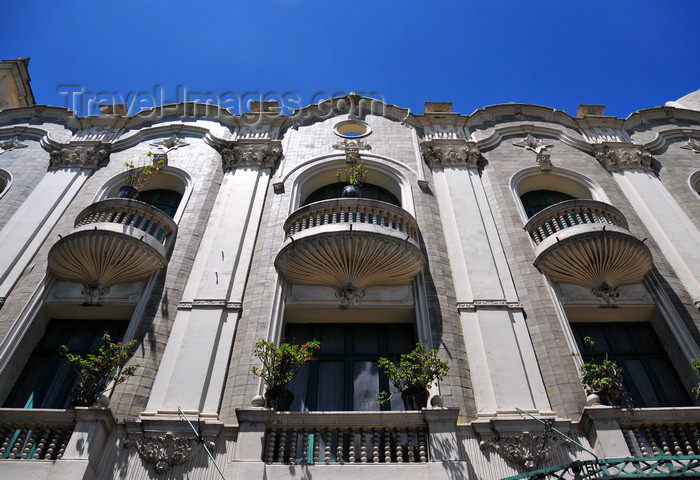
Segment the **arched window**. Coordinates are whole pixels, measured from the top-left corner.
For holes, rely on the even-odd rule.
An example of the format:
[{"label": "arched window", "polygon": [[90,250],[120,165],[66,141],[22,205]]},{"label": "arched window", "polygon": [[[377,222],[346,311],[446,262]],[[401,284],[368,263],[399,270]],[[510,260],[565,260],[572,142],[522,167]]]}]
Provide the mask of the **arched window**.
[{"label": "arched window", "polygon": [[176,211],[182,197],[182,194],[176,191],[167,189],[153,189],[139,192],[137,199],[141,201],[149,204],[159,209],[171,217],[174,217]]},{"label": "arched window", "polygon": [[[346,182],[337,182],[332,184],[326,185],[314,191],[303,201],[302,206],[319,201],[342,197],[343,189],[349,184]],[[362,198],[373,199],[389,203],[397,206],[401,206],[400,201],[393,194],[383,187],[371,184],[363,184],[360,188]]]},{"label": "arched window", "polygon": [[567,200],[575,199],[575,197],[565,193],[551,190],[534,190],[525,193],[520,196],[524,209],[529,219],[530,218],[540,211],[550,206],[561,202]]}]

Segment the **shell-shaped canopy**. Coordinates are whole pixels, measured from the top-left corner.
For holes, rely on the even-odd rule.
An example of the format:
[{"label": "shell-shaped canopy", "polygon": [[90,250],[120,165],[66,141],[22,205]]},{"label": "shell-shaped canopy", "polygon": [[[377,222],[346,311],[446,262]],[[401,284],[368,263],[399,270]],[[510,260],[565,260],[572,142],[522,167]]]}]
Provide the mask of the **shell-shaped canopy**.
[{"label": "shell-shaped canopy", "polygon": [[362,232],[349,232],[345,231],[312,236],[286,244],[279,253],[274,264],[290,283],[309,285],[321,285],[341,289],[351,285],[360,290],[374,286],[389,286],[409,283],[422,269],[426,262],[423,254],[418,247],[410,241],[394,237]]},{"label": "shell-shaped canopy", "polygon": [[641,241],[632,236],[623,233],[599,231],[589,235],[578,235],[554,244],[538,255],[534,265],[547,272],[551,279],[558,282],[576,284],[593,289],[599,289],[604,282],[613,289],[618,286],[640,282],[652,267],[652,256],[647,246]]}]

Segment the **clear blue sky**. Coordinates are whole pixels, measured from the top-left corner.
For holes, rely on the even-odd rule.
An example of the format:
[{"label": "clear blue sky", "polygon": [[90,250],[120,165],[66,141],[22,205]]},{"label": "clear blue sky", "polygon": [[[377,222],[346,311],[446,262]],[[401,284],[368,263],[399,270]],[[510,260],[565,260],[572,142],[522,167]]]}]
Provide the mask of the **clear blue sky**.
[{"label": "clear blue sky", "polygon": [[31,57],[30,72],[37,103],[66,106],[67,95],[58,94],[60,85],[74,85],[91,92],[108,92],[126,97],[161,87],[166,100],[175,100],[179,91],[245,94],[251,92],[296,95],[305,106],[318,94],[374,92],[389,102],[422,114],[424,101],[452,101],[455,111],[466,114],[486,105],[510,102],[542,104],[575,114],[578,103],[607,104],[606,114],[624,117],[639,109],[662,105],[700,88],[700,1],[581,0],[384,2],[376,1],[270,0],[205,2],[155,1],[94,2],[9,2],[4,6],[0,50],[1,58]]}]

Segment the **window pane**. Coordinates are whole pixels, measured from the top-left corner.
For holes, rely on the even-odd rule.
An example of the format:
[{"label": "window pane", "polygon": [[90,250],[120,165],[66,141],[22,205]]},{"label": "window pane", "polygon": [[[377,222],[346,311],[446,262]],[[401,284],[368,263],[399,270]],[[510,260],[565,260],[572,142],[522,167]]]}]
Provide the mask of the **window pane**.
[{"label": "window pane", "polygon": [[375,362],[353,362],[353,379],[354,377],[353,387],[354,391],[353,396],[353,410],[358,411],[370,411],[379,410],[377,403],[377,398],[379,394],[378,373],[378,364]]},{"label": "window pane", "polygon": [[344,353],[345,349],[345,328],[338,326],[333,327],[325,327],[322,329],[321,340],[321,348],[320,352],[325,354],[330,353]]},{"label": "window pane", "polygon": [[409,352],[415,347],[415,344],[413,332],[413,324],[399,324],[395,326],[389,326],[387,329],[387,350],[389,354],[401,354]]},{"label": "window pane", "polygon": [[355,353],[369,353],[374,354],[378,353],[378,349],[377,330],[376,326],[368,325],[362,325],[364,326],[359,326],[354,329],[354,349]]},{"label": "window pane", "polygon": [[635,398],[635,406],[640,407],[657,407],[662,405],[655,392],[651,381],[640,360],[629,360],[623,363],[625,378],[629,380],[639,392],[642,398]]},{"label": "window pane", "polygon": [[321,362],[319,366],[318,403],[317,410],[326,411],[340,411],[345,410],[344,400],[345,392],[344,382],[345,378],[344,371],[344,362]]}]

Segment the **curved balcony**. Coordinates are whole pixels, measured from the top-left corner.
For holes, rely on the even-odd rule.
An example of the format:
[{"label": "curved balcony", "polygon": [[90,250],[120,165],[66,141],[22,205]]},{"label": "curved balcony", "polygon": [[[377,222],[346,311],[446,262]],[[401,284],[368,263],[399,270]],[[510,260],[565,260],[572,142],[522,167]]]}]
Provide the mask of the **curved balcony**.
[{"label": "curved balcony", "polygon": [[167,264],[165,244],[166,239],[177,230],[174,220],[160,210],[148,204],[136,200],[119,198],[111,198],[91,205],[80,213],[75,222],[75,229],[68,235],[62,238],[50,249],[48,261],[50,270],[60,279],[83,283],[85,287],[85,294],[95,297],[105,294],[113,284],[142,280]]},{"label": "curved balcony", "polygon": [[275,266],[290,283],[309,285],[323,285],[335,288],[340,298],[350,302],[363,295],[365,289],[369,287],[407,284],[420,272],[426,263],[425,257],[419,247],[417,236],[418,230],[416,221],[410,214],[399,207],[381,201],[359,198],[337,198],[310,204],[295,211],[284,224],[286,239],[275,261]]},{"label": "curved balcony", "polygon": [[576,284],[589,288],[597,294],[605,294],[613,291],[617,286],[640,282],[652,266],[652,256],[647,246],[629,233],[627,221],[619,210],[605,203],[591,200],[567,200],[546,208],[532,217],[524,227],[530,234],[537,245],[534,265],[548,274],[551,279],[558,282]]}]

